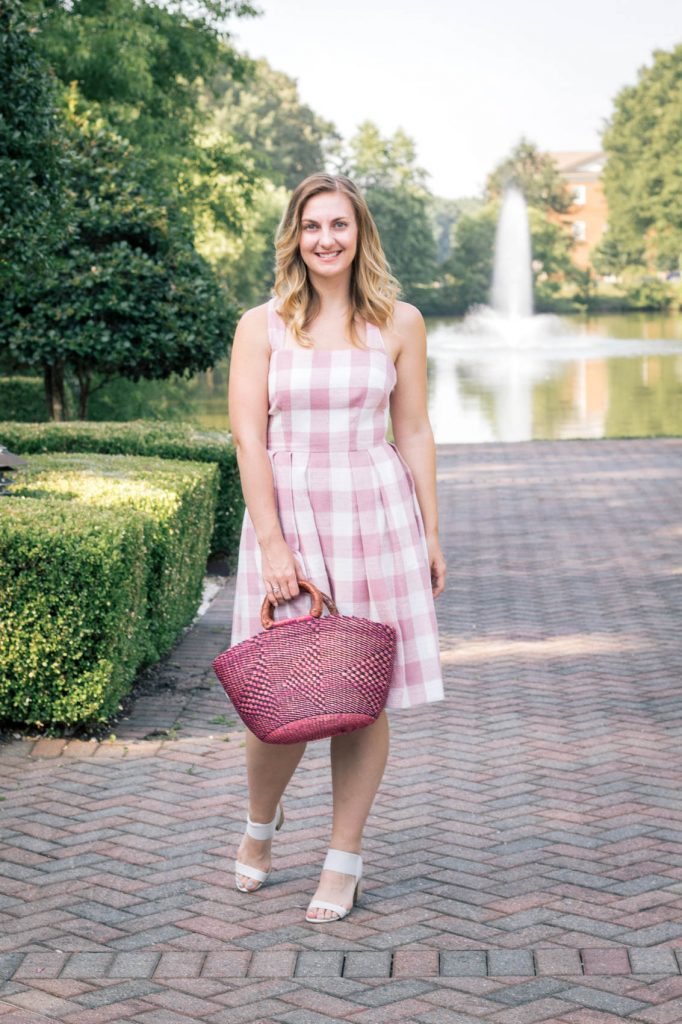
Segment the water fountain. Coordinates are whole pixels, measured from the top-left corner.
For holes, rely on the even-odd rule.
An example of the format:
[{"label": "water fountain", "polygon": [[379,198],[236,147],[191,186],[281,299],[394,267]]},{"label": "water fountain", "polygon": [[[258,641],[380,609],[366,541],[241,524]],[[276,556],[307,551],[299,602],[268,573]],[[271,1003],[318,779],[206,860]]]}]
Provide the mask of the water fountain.
[{"label": "water fountain", "polygon": [[534,313],[531,240],[526,202],[520,190],[511,187],[505,191],[496,232],[493,275],[489,305],[476,305],[456,326],[443,321],[429,331],[428,348],[432,379],[428,410],[438,443],[497,440],[520,441],[535,437],[539,398],[552,382],[571,414],[564,409],[557,414],[562,424],[555,436],[603,437],[608,409],[605,362],[612,357],[672,356],[682,353],[682,341],[629,339],[604,335],[559,316]]},{"label": "water fountain", "polygon": [[531,241],[526,202],[522,193],[517,188],[509,188],[505,195],[496,232],[492,288],[491,286],[492,309],[501,316],[509,318],[529,317],[533,316],[533,288],[531,258]]},{"label": "water fountain", "polygon": [[565,332],[562,318],[549,314],[534,314],[531,238],[526,200],[519,188],[511,186],[505,190],[495,236],[493,275],[490,293],[490,305],[477,305],[470,310],[460,327],[461,333],[478,335],[485,344],[518,347],[536,347],[542,339]]}]

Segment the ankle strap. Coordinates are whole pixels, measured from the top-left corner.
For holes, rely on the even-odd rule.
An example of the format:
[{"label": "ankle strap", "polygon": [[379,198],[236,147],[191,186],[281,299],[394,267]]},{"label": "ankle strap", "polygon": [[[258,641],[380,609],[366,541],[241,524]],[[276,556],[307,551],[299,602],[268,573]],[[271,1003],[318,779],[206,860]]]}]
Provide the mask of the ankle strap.
[{"label": "ankle strap", "polygon": [[353,875],[357,878],[361,876],[362,872],[362,859],[360,855],[330,848],[327,853],[323,867],[330,870]]},{"label": "ankle strap", "polygon": [[247,813],[247,824],[246,831],[249,836],[258,840],[272,839],[275,832],[275,827],[279,813],[279,806],[272,821],[268,823],[259,823],[253,822]]}]

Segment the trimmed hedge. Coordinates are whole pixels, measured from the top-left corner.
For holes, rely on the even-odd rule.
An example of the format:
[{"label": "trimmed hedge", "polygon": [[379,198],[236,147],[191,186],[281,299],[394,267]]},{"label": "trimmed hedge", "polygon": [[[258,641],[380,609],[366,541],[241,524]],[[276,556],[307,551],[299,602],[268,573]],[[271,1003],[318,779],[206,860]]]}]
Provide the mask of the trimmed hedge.
[{"label": "trimmed hedge", "polygon": [[220,477],[219,494],[211,546],[211,554],[225,554],[232,568],[235,564],[244,510],[244,506],[235,451],[230,434],[216,431],[203,431],[187,424],[165,423],[157,421],[138,420],[125,423],[77,421],[62,423],[30,423],[0,422],[0,443],[19,455],[43,452],[92,452],[156,457],[218,463]]},{"label": "trimmed hedge", "polygon": [[[109,718],[140,667],[153,662],[169,650],[182,627],[191,621],[199,605],[217,494],[218,472],[215,465],[122,456],[69,454],[29,457],[29,465],[16,475],[9,497],[0,499],[1,533],[0,612],[12,628],[4,630],[11,648],[4,652],[0,644],[0,676],[11,681],[0,687],[0,716],[15,720],[21,711],[29,724],[72,724]],[[101,626],[101,606],[91,598],[101,566],[89,571],[90,532],[101,513],[106,534],[112,515],[119,528],[134,532],[135,542],[129,549],[113,535],[104,546],[116,563],[123,562],[136,585],[138,596],[120,602],[118,594],[110,595],[104,574],[103,590],[115,608],[116,631],[127,638],[128,649],[122,653],[112,641],[113,631]],[[50,544],[43,551],[39,542],[60,520],[67,524],[66,533],[75,568],[64,576],[54,569]],[[65,601],[74,624],[70,631],[56,630],[57,644],[53,647],[50,622]],[[21,668],[21,651],[23,646],[37,652],[36,668],[30,673]],[[15,555],[25,550],[27,540],[40,555],[26,565]],[[82,540],[86,565],[80,565],[78,524],[82,515],[86,530]],[[11,519],[17,508],[21,511],[15,536]]]},{"label": "trimmed hedge", "polygon": [[139,515],[121,516],[120,511],[89,507],[55,499],[42,501],[4,497],[0,501],[0,717],[8,721],[37,726],[105,721],[117,711],[119,699],[128,689],[144,654],[146,618],[146,574],[144,522]]}]

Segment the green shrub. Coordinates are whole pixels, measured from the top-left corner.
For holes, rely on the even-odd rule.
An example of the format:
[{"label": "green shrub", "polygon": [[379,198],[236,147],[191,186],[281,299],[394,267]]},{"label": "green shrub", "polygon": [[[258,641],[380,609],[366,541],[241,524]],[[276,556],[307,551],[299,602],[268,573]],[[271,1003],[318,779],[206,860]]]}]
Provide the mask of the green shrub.
[{"label": "green shrub", "polygon": [[220,476],[219,493],[211,546],[211,554],[225,553],[232,567],[235,565],[244,508],[235,451],[230,434],[213,431],[201,431],[191,425],[139,420],[126,423],[77,421],[64,423],[26,424],[0,422],[0,443],[19,454],[46,452],[93,452],[134,455],[218,463]]},{"label": "green shrub", "polygon": [[169,650],[182,627],[191,621],[199,605],[217,494],[217,466],[139,457],[88,454],[29,456],[29,465],[16,475],[11,490],[12,496],[72,500],[85,505],[119,509],[127,515],[133,510],[143,525],[146,572],[146,635],[142,663],[154,662]]},{"label": "green shrub", "polygon": [[651,275],[636,276],[623,274],[624,286],[629,307],[640,310],[668,310],[675,304],[675,290],[673,285],[669,282],[661,280]]},{"label": "green shrub", "polygon": [[146,545],[143,517],[132,510],[122,515],[120,509],[95,508],[67,501],[4,497],[0,501],[0,717],[6,721],[39,726],[104,721],[117,711],[119,699],[129,688],[144,653],[146,637]]},{"label": "green shrub", "polygon": [[42,379],[28,376],[17,376],[13,377],[0,377],[0,414],[4,419],[22,422],[41,422],[48,419],[44,383]]}]

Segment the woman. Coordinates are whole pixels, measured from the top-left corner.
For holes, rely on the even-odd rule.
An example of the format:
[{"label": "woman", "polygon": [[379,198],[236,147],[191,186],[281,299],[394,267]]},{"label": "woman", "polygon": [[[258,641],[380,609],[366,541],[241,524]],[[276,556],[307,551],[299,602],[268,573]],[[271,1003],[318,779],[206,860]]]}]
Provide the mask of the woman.
[{"label": "woman", "polygon": [[[438,537],[435,447],[426,409],[426,336],[423,318],[415,306],[396,300],[399,284],[389,273],[375,225],[362,194],[348,176],[317,173],[307,178],[294,190],[277,232],[275,294],[267,303],[247,311],[238,322],[232,349],[229,388],[230,419],[246,507],[240,544],[231,645],[260,631],[260,608],[265,591],[281,619],[307,614],[311,600],[297,585],[303,577],[331,596],[340,612],[392,623],[399,635],[387,708],[407,707],[444,699],[433,601],[444,589],[445,565]],[[321,923],[347,916],[359,896],[362,833],[386,765],[389,733],[385,709],[372,726],[331,738],[333,813],[331,844],[306,920]],[[236,886],[242,891],[255,892],[270,874],[270,841],[284,820],[280,800],[307,744],[265,744],[247,730],[246,751],[249,803],[246,833],[236,854]],[[395,445],[385,441],[389,406]]]}]

